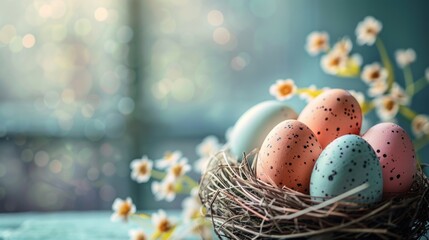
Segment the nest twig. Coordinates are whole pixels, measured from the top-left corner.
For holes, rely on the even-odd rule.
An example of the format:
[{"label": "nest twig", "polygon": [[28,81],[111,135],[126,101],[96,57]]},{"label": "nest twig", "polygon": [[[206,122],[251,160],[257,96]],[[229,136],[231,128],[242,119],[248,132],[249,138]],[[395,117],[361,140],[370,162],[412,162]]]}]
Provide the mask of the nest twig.
[{"label": "nest twig", "polygon": [[429,209],[429,182],[420,169],[411,188],[407,193],[384,200],[376,204],[368,205],[347,201],[346,197],[353,194],[357,189],[333,199],[325,199],[321,202],[311,198],[310,196],[285,187],[279,188],[256,179],[255,169],[257,158],[257,152],[253,152],[248,155],[239,163],[226,152],[221,152],[213,157],[201,181],[200,188],[200,197],[203,204],[207,209],[207,216],[212,222],[219,238],[223,237],[231,239],[285,239],[308,238],[316,236],[320,239],[418,239],[428,231]]}]

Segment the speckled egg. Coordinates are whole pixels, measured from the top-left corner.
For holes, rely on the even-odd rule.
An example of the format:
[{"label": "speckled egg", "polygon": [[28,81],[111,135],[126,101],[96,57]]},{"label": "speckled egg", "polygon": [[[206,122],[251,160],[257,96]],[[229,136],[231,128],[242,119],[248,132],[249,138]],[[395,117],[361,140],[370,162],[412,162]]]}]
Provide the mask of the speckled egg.
[{"label": "speckled egg", "polygon": [[411,140],[406,131],[396,124],[392,123],[380,123],[370,128],[363,136],[363,137],[372,147],[375,151],[382,167],[383,179],[383,191],[390,194],[395,193],[402,193],[409,190],[413,182],[416,172],[416,161],[414,148]]},{"label": "speckled egg", "polygon": [[244,113],[238,120],[232,130],[228,143],[232,154],[241,159],[243,153],[248,153],[254,149],[259,148],[267,135],[278,123],[288,119],[296,119],[298,115],[296,112],[284,103],[276,101],[264,101],[254,106]]},{"label": "speckled egg", "polygon": [[260,149],[256,172],[259,179],[268,183],[273,183],[279,187],[285,186],[297,191],[304,193],[308,193],[311,173],[315,162],[322,150],[313,132],[304,124],[296,120],[287,120],[280,123],[272,129],[266,137]]},{"label": "speckled egg", "polygon": [[324,148],[335,139],[346,134],[359,134],[362,123],[362,114],[359,103],[357,101],[349,92],[341,89],[332,89],[324,92],[311,101],[302,111],[298,118],[298,120],[306,124],[316,135],[323,149]]},{"label": "speckled egg", "polygon": [[344,135],[331,142],[323,151],[320,155],[312,171],[310,187],[310,195],[316,197],[334,197],[357,187],[365,183],[369,183],[369,187],[362,191],[352,196],[351,201],[363,203],[374,203],[379,201],[382,197],[383,186],[382,171],[377,157],[371,146],[363,139],[356,135]]}]

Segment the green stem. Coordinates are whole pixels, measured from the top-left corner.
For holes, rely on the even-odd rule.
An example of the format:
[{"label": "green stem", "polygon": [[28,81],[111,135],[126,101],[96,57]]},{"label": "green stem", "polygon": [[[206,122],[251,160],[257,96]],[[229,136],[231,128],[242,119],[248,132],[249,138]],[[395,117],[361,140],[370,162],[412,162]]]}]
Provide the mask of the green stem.
[{"label": "green stem", "polygon": [[411,97],[412,96],[414,95],[414,82],[412,73],[411,69],[408,64],[407,66],[405,66],[403,70],[404,73],[404,77],[406,85],[406,91],[407,95]]},{"label": "green stem", "polygon": [[411,121],[413,120],[416,115],[417,117],[417,113],[413,111],[413,110],[406,106],[401,105],[399,109],[400,114],[409,120]]},{"label": "green stem", "polygon": [[193,179],[187,175],[185,175],[184,174],[183,179],[186,183],[188,183],[191,188],[195,187],[199,185],[198,182],[197,182]]},{"label": "green stem", "polygon": [[164,172],[163,172],[156,170],[152,169],[151,173],[151,177],[156,178],[154,179],[162,180],[167,174]]},{"label": "green stem", "polygon": [[421,91],[422,90],[428,85],[429,81],[429,80],[428,80],[424,77],[420,79],[416,81],[415,81],[413,85],[414,89],[413,95],[414,95]]},{"label": "green stem", "polygon": [[376,41],[376,46],[379,52],[381,59],[382,62],[385,68],[388,72],[387,82],[388,84],[388,90],[390,90],[395,80],[394,75],[393,68],[392,64],[388,55],[385,47],[384,44],[380,38],[377,38]]}]

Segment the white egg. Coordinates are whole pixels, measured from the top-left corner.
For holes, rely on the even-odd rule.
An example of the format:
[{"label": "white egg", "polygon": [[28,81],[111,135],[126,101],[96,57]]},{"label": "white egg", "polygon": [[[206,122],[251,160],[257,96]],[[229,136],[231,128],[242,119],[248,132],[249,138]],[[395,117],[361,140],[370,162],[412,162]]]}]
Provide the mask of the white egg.
[{"label": "white egg", "polygon": [[234,126],[229,141],[229,146],[232,154],[241,159],[243,153],[250,153],[254,148],[259,148],[270,131],[279,123],[285,120],[292,119],[296,119],[298,116],[296,112],[284,103],[275,101],[264,101],[254,106],[245,112],[238,120]]}]

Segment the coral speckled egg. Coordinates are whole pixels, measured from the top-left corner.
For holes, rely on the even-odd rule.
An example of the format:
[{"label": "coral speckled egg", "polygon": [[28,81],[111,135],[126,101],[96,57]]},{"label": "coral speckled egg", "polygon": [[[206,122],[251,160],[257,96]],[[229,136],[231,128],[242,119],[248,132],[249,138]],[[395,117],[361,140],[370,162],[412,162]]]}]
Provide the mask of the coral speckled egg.
[{"label": "coral speckled egg", "polygon": [[375,151],[380,161],[380,165],[382,166],[383,178],[383,185],[384,183],[383,191],[386,193],[402,193],[409,190],[413,182],[416,172],[416,163],[414,147],[411,140],[405,131],[399,125],[392,123],[380,123],[370,128],[363,136],[363,137],[372,147]]},{"label": "coral speckled egg", "polygon": [[298,116],[296,112],[284,103],[276,101],[264,101],[254,106],[245,112],[238,120],[232,130],[228,144],[233,155],[237,157],[241,157],[243,153],[248,153],[254,149],[260,147],[266,136],[270,131],[273,128],[279,123],[288,119],[296,119]]},{"label": "coral speckled egg", "polygon": [[346,134],[359,134],[362,123],[362,114],[359,103],[357,101],[349,92],[341,89],[332,89],[324,92],[311,101],[302,111],[298,118],[298,120],[306,124],[316,135],[323,149],[336,138]]},{"label": "coral speckled egg", "polygon": [[308,193],[309,189],[309,184],[312,170],[315,162],[322,150],[313,132],[304,124],[296,120],[286,120],[274,127],[266,137],[260,149],[256,172],[259,179],[268,183],[274,183],[279,187],[286,186],[294,190],[304,193]]},{"label": "coral speckled egg", "polygon": [[311,176],[310,191],[310,195],[314,197],[334,197],[357,187],[365,183],[369,183],[369,187],[360,192],[356,193],[350,201],[365,203],[375,203],[382,199],[383,185],[382,173],[378,158],[370,145],[363,139],[356,135],[345,135],[336,139],[327,146],[320,155],[315,165]]}]

